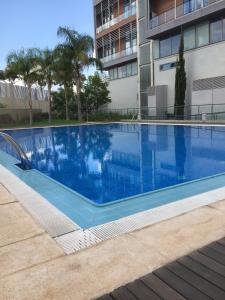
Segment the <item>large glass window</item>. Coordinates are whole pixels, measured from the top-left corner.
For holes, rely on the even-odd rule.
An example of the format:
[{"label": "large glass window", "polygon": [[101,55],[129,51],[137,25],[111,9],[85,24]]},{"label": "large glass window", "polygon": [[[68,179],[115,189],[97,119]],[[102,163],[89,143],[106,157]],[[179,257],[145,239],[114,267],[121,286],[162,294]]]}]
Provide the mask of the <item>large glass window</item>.
[{"label": "large glass window", "polygon": [[122,67],[118,67],[118,78],[122,78]]},{"label": "large glass window", "polygon": [[195,46],[195,27],[193,27],[186,29],[184,32],[184,50],[187,50],[195,48],[196,44]]},{"label": "large glass window", "polygon": [[111,43],[111,54],[115,54],[116,52],[116,42],[114,41],[112,42]]},{"label": "large glass window", "polygon": [[213,43],[221,41],[223,36],[222,29],[223,25],[222,27],[222,20],[220,20],[218,21],[212,22],[210,25],[210,42]]},{"label": "large glass window", "polygon": [[172,54],[171,51],[171,38],[166,38],[168,39],[161,40],[160,43],[160,56],[163,57],[168,56]]},{"label": "large glass window", "polygon": [[126,66],[127,68],[127,76],[131,76],[132,74],[132,65],[131,64],[127,64]]},{"label": "large glass window", "polygon": [[133,1],[131,5],[132,16],[133,15],[137,14],[136,13],[136,1]]},{"label": "large glass window", "polygon": [[154,59],[155,59],[159,58],[160,54],[159,51],[160,53],[159,49],[160,45],[159,47],[159,40],[154,40],[153,43],[153,55]]},{"label": "large glass window", "polygon": [[187,14],[193,11],[194,11],[195,5],[195,0],[184,0],[184,14]]},{"label": "large glass window", "polygon": [[174,54],[178,53],[180,45],[180,38],[181,38],[180,34],[175,36],[174,36],[170,39],[172,39],[171,43],[172,41],[172,47],[171,51],[173,55]]},{"label": "large glass window", "polygon": [[[196,25],[189,28],[185,29],[183,34],[184,36],[184,49],[185,51],[206,45],[218,42],[225,40],[225,18],[215,21],[211,22],[207,21]],[[179,52],[180,40],[180,34],[167,38],[159,41],[158,40],[154,41],[153,46],[153,54],[155,60],[160,57],[164,57],[176,54]],[[143,53],[140,54],[143,55]]]},{"label": "large glass window", "polygon": [[114,78],[114,69],[110,69],[109,72],[110,80],[113,80]]},{"label": "large glass window", "polygon": [[137,62],[133,62],[122,66],[113,68],[109,70],[109,76],[110,80],[113,80],[127,77],[132,76],[137,74]]},{"label": "large glass window", "polygon": [[114,79],[117,79],[118,77],[118,68],[116,68],[118,67],[114,68]]},{"label": "large glass window", "polygon": [[195,0],[195,9],[198,9],[202,8],[203,4],[203,1],[201,0]]},{"label": "large glass window", "polygon": [[133,62],[132,65],[132,75],[136,75],[137,73],[137,62]]},{"label": "large glass window", "polygon": [[127,77],[127,68],[125,64],[123,67],[122,65],[122,77]]},{"label": "large glass window", "polygon": [[143,91],[147,90],[150,85],[150,65],[146,65],[148,66],[142,66],[140,69],[140,85],[141,91]]},{"label": "large glass window", "polygon": [[199,47],[209,44],[209,23],[207,22],[205,23],[203,23],[196,26],[196,46]]},{"label": "large glass window", "polygon": [[223,26],[223,40],[225,40],[225,19],[222,20]]}]

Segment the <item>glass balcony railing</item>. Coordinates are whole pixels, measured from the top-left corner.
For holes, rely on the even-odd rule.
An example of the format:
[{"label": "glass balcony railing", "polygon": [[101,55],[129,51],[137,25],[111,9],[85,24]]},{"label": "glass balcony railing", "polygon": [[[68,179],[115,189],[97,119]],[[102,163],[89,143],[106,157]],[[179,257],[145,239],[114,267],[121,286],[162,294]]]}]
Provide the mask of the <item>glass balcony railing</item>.
[{"label": "glass balcony railing", "polygon": [[213,4],[214,3],[223,0],[185,0],[184,3],[163,13],[159,15],[157,15],[151,18],[150,21],[149,26],[150,24],[150,29],[152,29],[167,23],[178,18],[186,15],[193,12]]},{"label": "glass balcony railing", "polygon": [[118,23],[123,20],[131,16],[136,15],[136,6],[134,6],[122,14],[117,17],[116,17],[99,27],[97,27],[96,32],[98,34],[103,31]]},{"label": "glass balcony railing", "polygon": [[135,47],[128,48],[120,52],[115,53],[109,56],[108,56],[101,58],[102,63],[106,63],[113,60],[127,56],[131,55],[137,52],[137,46],[133,46]]}]

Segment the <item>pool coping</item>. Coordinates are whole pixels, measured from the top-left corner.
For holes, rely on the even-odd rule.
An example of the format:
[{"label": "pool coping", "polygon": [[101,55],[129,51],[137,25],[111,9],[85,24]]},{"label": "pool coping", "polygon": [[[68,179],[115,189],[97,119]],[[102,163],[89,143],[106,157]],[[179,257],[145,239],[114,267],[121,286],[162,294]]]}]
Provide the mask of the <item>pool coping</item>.
[{"label": "pool coping", "polygon": [[15,196],[22,205],[42,226],[62,249],[63,249],[66,254],[71,254],[115,237],[138,230],[180,215],[204,206],[220,201],[224,200],[225,191],[225,187],[224,187],[190,197],[155,208],[141,212],[110,222],[87,229],[83,229],[52,205],[43,197],[22,181],[10,171],[1,165],[0,166],[0,182],[6,187],[9,192]]},{"label": "pool coping", "polygon": [[120,120],[122,121],[117,121],[87,122],[71,124],[53,125],[42,126],[26,127],[22,127],[0,128],[0,132],[5,130],[9,131],[14,130],[21,130],[42,129],[49,128],[68,127],[92,125],[114,124],[122,124],[147,125],[167,125],[176,126],[174,125],[181,126],[192,126],[213,127],[225,127],[225,121],[221,123],[219,122],[214,123],[209,121],[202,121],[202,123],[198,121],[187,121],[188,123],[183,122],[185,121],[178,121],[174,120],[168,121],[169,120],[164,121],[160,120],[153,120],[149,121],[145,120],[135,120],[137,121],[129,120]]},{"label": "pool coping", "polygon": [[[44,228],[49,234],[64,251],[67,254],[71,254],[81,250],[95,245],[99,243],[118,236],[138,230],[180,215],[204,206],[220,201],[224,200],[225,191],[225,187],[215,189],[193,196],[158,207],[139,212],[110,222],[95,226],[87,229],[83,229],[77,224],[59,210],[45,198],[21,180],[9,170],[0,164],[0,181],[18,200],[25,208]],[[225,125],[207,124],[187,124],[157,123],[159,125],[204,126],[225,126]],[[62,125],[65,126],[96,125],[105,124],[123,124],[126,122],[107,122],[108,123],[90,123],[70,125]],[[146,124],[150,125],[151,123],[147,123],[127,122],[125,123],[130,124]],[[61,126],[47,126],[50,127],[63,127]],[[34,127],[37,128],[46,128],[44,127]],[[23,129],[32,129],[30,128],[20,128]],[[16,129],[7,129],[11,131]]]}]

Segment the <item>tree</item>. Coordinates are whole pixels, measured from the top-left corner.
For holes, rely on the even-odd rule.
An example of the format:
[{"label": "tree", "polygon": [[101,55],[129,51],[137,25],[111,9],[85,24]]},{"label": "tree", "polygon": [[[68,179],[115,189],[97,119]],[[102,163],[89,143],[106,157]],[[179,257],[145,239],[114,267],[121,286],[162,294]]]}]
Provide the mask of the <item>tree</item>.
[{"label": "tree", "polygon": [[37,75],[38,77],[39,84],[43,85],[42,89],[45,84],[46,83],[48,91],[48,97],[49,115],[49,123],[51,123],[52,115],[51,110],[52,96],[51,91],[52,93],[52,87],[54,79],[55,73],[55,55],[54,51],[50,50],[47,48],[44,50],[40,51],[40,53],[38,59],[38,64],[40,68]]},{"label": "tree", "polygon": [[[68,120],[72,117],[74,116],[73,111],[74,111],[75,103],[76,101],[75,96],[71,87],[70,87],[68,88],[67,89],[66,95],[67,97],[67,101],[65,101],[65,93],[64,88],[60,88],[56,91],[52,92],[52,112],[56,118],[58,118],[62,119],[66,117]],[[66,107],[67,105],[67,109]]]},{"label": "tree", "polygon": [[70,59],[67,54],[67,49],[63,47],[59,46],[58,46],[55,51],[56,60],[55,65],[55,79],[57,83],[63,87],[64,96],[65,100],[66,120],[69,120],[70,116],[69,111],[69,97],[72,90],[73,84],[73,70],[72,63]]},{"label": "tree", "polygon": [[103,78],[96,72],[93,76],[89,76],[87,81],[84,85],[83,87],[82,100],[82,105],[84,109],[84,110],[93,111],[97,111],[99,107],[106,104],[111,102],[111,99],[109,95],[110,93],[108,89],[108,81]]},{"label": "tree", "polygon": [[183,34],[181,34],[180,44],[179,51],[179,57],[177,63],[176,71],[175,84],[175,105],[174,109],[175,113],[175,116],[183,117],[184,115],[185,100],[186,88],[186,75],[185,68],[184,49],[184,43]]},{"label": "tree", "polygon": [[94,46],[93,38],[91,36],[84,34],[80,34],[76,31],[70,28],[66,27],[59,27],[57,34],[59,37],[63,37],[66,41],[60,46],[66,49],[68,56],[71,60],[73,75],[73,79],[76,86],[77,96],[77,102],[78,120],[80,121],[82,120],[81,101],[81,97],[82,81],[84,69],[92,65],[95,65],[101,69],[102,66],[100,60],[92,57],[93,50]]},{"label": "tree", "polygon": [[0,80],[5,80],[5,72],[2,70],[0,70]]},{"label": "tree", "polygon": [[25,50],[23,49],[18,52],[13,51],[8,55],[7,60],[7,65],[5,74],[6,74],[7,79],[15,80],[17,78],[23,80],[28,90],[29,111],[30,117],[30,126],[32,126],[33,122],[32,99],[32,86],[36,81],[37,65],[38,50],[34,48],[33,48]]}]

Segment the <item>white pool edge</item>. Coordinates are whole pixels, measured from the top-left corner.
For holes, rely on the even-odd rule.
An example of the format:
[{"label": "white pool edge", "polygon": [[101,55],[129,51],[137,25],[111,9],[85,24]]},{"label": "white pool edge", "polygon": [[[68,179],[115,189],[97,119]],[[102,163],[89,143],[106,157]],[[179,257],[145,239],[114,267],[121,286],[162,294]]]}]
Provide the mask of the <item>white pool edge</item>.
[{"label": "white pool edge", "polygon": [[43,197],[22,181],[15,175],[0,164],[0,182],[12,194],[33,217],[49,234],[64,251],[67,254],[71,254],[81,250],[95,245],[106,240],[114,238],[123,234],[129,233],[168,219],[175,217],[193,210],[225,199],[225,187],[224,187],[194,196],[141,212],[107,223],[84,230],[55,207],[51,204]]}]

